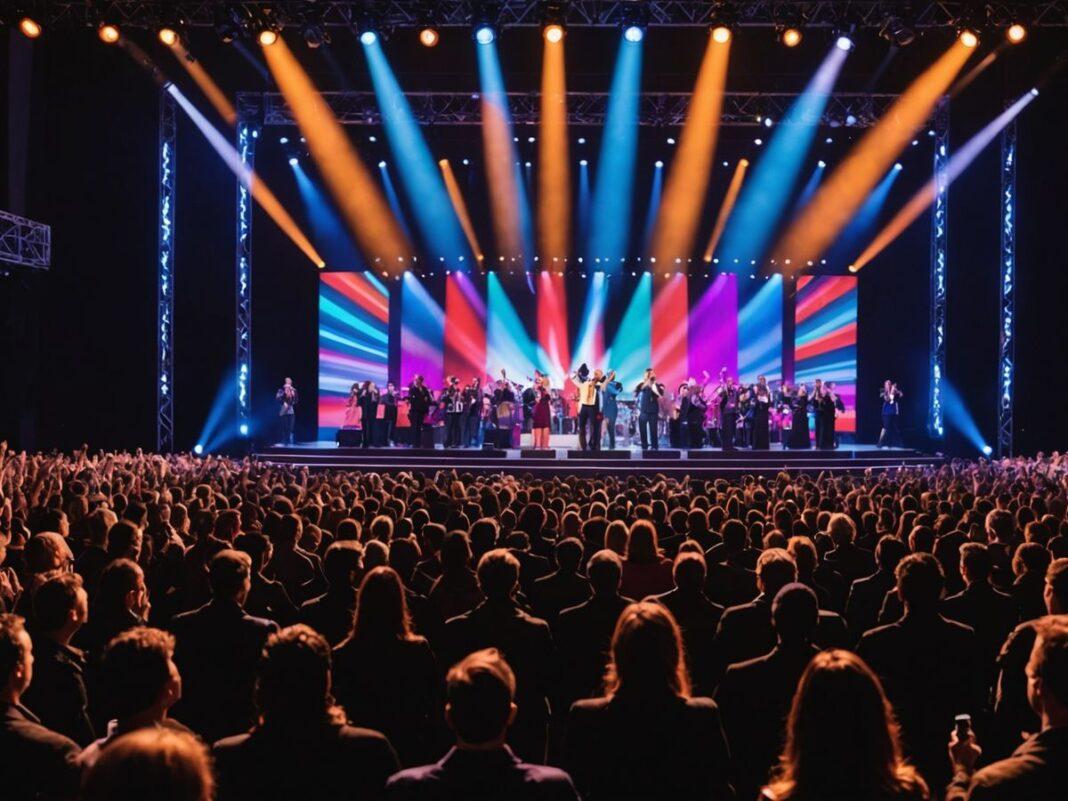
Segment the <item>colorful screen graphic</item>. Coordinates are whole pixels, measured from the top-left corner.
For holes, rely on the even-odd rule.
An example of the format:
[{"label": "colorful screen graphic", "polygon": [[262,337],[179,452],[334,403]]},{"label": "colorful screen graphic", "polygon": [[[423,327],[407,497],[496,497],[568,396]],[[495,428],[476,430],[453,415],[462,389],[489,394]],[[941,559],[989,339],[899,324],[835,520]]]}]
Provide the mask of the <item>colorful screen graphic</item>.
[{"label": "colorful screen graphic", "polygon": [[794,364],[796,382],[811,384],[816,378],[836,382],[838,393],[845,403],[846,411],[837,421],[837,431],[856,432],[857,322],[857,278],[849,276],[806,276],[798,279],[795,306]]},{"label": "colorful screen graphic", "polygon": [[383,387],[387,381],[389,354],[389,289],[369,272],[329,272],[321,274],[319,290],[319,321],[318,438],[323,441],[333,439],[339,427],[344,424],[347,400],[352,383],[370,380]]}]

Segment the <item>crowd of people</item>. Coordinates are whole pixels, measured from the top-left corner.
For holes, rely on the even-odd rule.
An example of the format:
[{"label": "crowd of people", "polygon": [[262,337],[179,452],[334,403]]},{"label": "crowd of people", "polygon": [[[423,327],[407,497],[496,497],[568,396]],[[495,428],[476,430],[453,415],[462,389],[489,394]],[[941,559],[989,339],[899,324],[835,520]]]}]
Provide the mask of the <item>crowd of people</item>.
[{"label": "crowd of people", "polygon": [[1064,797],[1061,766],[1068,757],[1068,456],[970,462],[884,473],[747,476],[740,480],[605,475],[595,478],[311,471],[229,458],[123,453],[24,454],[0,447],[0,797],[7,799],[310,799],[678,799],[1023,801]]}]

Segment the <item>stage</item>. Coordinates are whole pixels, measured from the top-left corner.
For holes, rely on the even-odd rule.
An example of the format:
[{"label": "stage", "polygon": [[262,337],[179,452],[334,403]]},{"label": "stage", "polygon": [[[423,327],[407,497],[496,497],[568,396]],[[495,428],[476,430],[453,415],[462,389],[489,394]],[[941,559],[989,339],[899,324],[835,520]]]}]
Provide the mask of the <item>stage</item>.
[{"label": "stage", "polygon": [[335,443],[320,441],[287,446],[277,445],[258,450],[253,454],[256,459],[275,464],[318,469],[342,469],[372,472],[431,471],[451,469],[463,472],[593,476],[630,474],[717,477],[735,477],[746,474],[767,475],[781,471],[815,474],[827,470],[842,473],[858,474],[870,469],[878,471],[921,466],[936,466],[944,461],[943,457],[905,448],[879,449],[873,445],[848,445],[833,451],[803,450],[784,450],[777,446],[767,451],[703,449],[699,450],[662,449],[644,452],[637,448],[593,453],[562,448],[535,451],[526,449],[414,449],[403,447],[369,449],[338,447]]}]

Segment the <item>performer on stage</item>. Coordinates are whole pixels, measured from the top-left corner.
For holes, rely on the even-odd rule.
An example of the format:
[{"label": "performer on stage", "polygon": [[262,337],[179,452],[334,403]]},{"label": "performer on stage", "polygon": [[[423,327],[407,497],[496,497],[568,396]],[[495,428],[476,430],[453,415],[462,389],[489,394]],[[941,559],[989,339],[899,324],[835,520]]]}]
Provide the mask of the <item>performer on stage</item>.
[{"label": "performer on stage", "polygon": [[720,374],[720,384],[717,388],[715,393],[720,409],[720,432],[722,449],[726,451],[735,450],[735,439],[737,428],[740,392],[733,377],[726,374],[726,368],[722,368]]},{"label": "performer on stage", "polygon": [[752,430],[751,449],[756,450],[768,450],[770,446],[770,437],[769,426],[772,395],[765,376],[759,375],[757,384],[752,387],[750,400],[752,411]]},{"label": "performer on stage", "polygon": [[381,394],[380,400],[383,405],[384,444],[387,446],[392,446],[395,434],[398,412],[398,397],[395,384],[391,381],[389,381],[385,392]]},{"label": "performer on stage", "polygon": [[878,441],[878,448],[888,448],[901,444],[901,435],[899,425],[899,400],[902,395],[895,382],[886,379],[880,394],[882,403],[882,427]]},{"label": "performer on stage", "polygon": [[610,450],[616,449],[616,426],[618,415],[618,396],[622,391],[622,384],[615,380],[616,374],[613,369],[608,374],[603,393],[604,426],[607,432],[608,446]]},{"label": "performer on stage", "polygon": [[354,382],[350,388],[350,393],[347,400],[342,428],[347,429],[355,429],[359,428],[359,420],[360,410],[359,399],[361,386],[359,382]]},{"label": "performer on stage", "polygon": [[465,410],[463,394],[459,385],[459,379],[455,376],[449,376],[446,385],[442,391],[439,399],[443,406],[446,422],[446,428],[444,448],[457,448],[461,446],[462,430],[462,418]]},{"label": "performer on stage", "polygon": [[660,401],[664,394],[664,385],[657,382],[655,373],[651,367],[646,369],[642,381],[635,387],[635,394],[638,400],[639,420],[639,432],[642,449],[659,450],[659,441],[658,422],[660,407]]},{"label": "performer on stage", "polygon": [[379,399],[379,392],[376,385],[370,381],[365,381],[360,391],[359,400],[362,429],[361,446],[365,449],[370,447],[373,443]]},{"label": "performer on stage", "polygon": [[830,434],[833,448],[836,449],[839,447],[839,438],[836,426],[838,418],[846,412],[845,405],[841,395],[837,393],[835,381],[828,381],[825,386],[825,391],[830,397],[833,408],[833,412],[829,418],[831,425],[831,430]]},{"label": "performer on stage", "polygon": [[688,432],[687,444],[690,449],[699,449],[703,447],[705,438],[704,421],[707,411],[707,402],[704,396],[704,386],[691,379],[688,389],[688,397],[689,401],[686,418],[686,425]]},{"label": "performer on stage", "polygon": [[689,419],[691,402],[690,395],[690,385],[686,381],[678,386],[676,391],[677,409],[675,416],[669,422],[668,434],[670,447],[689,447]]},{"label": "performer on stage", "polygon": [[416,448],[422,447],[422,435],[425,417],[433,403],[433,395],[425,385],[423,375],[416,374],[408,389],[409,418],[411,437],[411,447]]},{"label": "performer on stage", "polygon": [[280,402],[279,416],[281,424],[282,440],[283,444],[294,444],[295,408],[298,402],[298,394],[291,378],[285,377],[283,386],[276,393],[276,400]]},{"label": "performer on stage", "polygon": [[837,412],[837,397],[833,390],[833,384],[829,382],[823,387],[816,410],[817,420],[817,448],[823,450],[830,450],[835,448],[835,423]]},{"label": "performer on stage", "polygon": [[601,398],[605,377],[602,370],[598,368],[590,375],[588,367],[583,363],[576,373],[579,383],[579,409],[578,420],[579,446],[581,450],[600,451],[601,428],[603,417],[602,398]]},{"label": "performer on stage", "polygon": [[824,392],[823,381],[818,378],[814,380],[814,387],[812,392],[809,396],[809,401],[810,407],[813,412],[813,419],[815,431],[815,443],[817,448],[821,447],[823,418],[821,414],[821,406]]},{"label": "performer on stage", "polygon": [[463,393],[464,414],[463,421],[463,447],[477,446],[481,424],[482,400],[483,393],[480,378],[475,375],[469,385],[464,388]]},{"label": "performer on stage", "polygon": [[795,394],[783,396],[791,398],[792,417],[790,434],[787,446],[791,449],[811,449],[809,421],[808,422],[809,402],[807,387],[800,383]]},{"label": "performer on stage", "polygon": [[549,444],[551,421],[551,398],[549,390],[547,377],[540,377],[536,374],[535,383],[532,389],[536,397],[531,413],[531,429],[533,437],[533,449],[549,449]]}]

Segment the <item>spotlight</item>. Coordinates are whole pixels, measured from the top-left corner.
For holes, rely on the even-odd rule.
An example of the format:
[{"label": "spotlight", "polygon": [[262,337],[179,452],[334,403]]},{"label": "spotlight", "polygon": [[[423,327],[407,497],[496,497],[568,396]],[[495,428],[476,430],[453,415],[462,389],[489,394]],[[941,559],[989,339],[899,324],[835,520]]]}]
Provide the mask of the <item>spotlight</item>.
[{"label": "spotlight", "polygon": [[42,26],[35,20],[28,16],[24,16],[19,22],[19,29],[24,36],[31,39],[36,39],[42,34]]},{"label": "spotlight", "polygon": [[763,122],[764,126],[768,128],[772,127],[774,123],[771,117],[765,117]]},{"label": "spotlight", "polygon": [[655,163],[655,168],[660,169],[664,166],[664,162],[661,160],[657,160]]},{"label": "spotlight", "polygon": [[496,38],[496,32],[492,25],[484,24],[476,28],[475,33],[475,39],[478,44],[483,45],[488,45],[493,43]]},{"label": "spotlight", "polygon": [[841,50],[846,51],[851,51],[854,47],[854,42],[848,35],[840,35],[836,40],[836,47]]},{"label": "spotlight", "polygon": [[964,29],[959,32],[958,38],[961,44],[970,49],[976,47],[980,41],[977,33],[970,29]]},{"label": "spotlight", "polygon": [[637,25],[630,25],[624,29],[624,39],[629,42],[634,43],[641,42],[644,36],[644,32],[643,28]]},{"label": "spotlight", "polygon": [[378,162],[378,167],[381,169],[385,169],[387,165],[386,161],[382,160]]},{"label": "spotlight", "polygon": [[781,44],[789,48],[796,47],[801,41],[803,36],[801,30],[795,27],[787,27],[780,30],[778,37]]},{"label": "spotlight", "polygon": [[298,158],[294,156],[288,159],[288,162],[290,166],[297,166],[298,162]]},{"label": "spotlight", "polygon": [[1006,36],[1009,42],[1013,44],[1021,43],[1027,36],[1027,29],[1022,23],[1013,23],[1006,29]]},{"label": "spotlight", "polygon": [[98,36],[103,43],[110,44],[114,44],[119,41],[121,34],[119,28],[115,25],[106,23],[101,25],[98,29]]},{"label": "spotlight", "polygon": [[249,431],[249,427],[247,423],[242,423],[239,427],[239,433],[243,436],[248,436]]},{"label": "spotlight", "polygon": [[285,136],[284,136],[279,139],[279,143],[283,145],[288,144],[289,142],[289,138]]},{"label": "spotlight", "polygon": [[712,29],[712,38],[717,43],[724,44],[729,42],[732,36],[730,28],[724,25],[718,25]]},{"label": "spotlight", "polygon": [[437,30],[433,27],[427,26],[420,31],[419,40],[422,45],[429,48],[437,45],[440,39],[440,36]]},{"label": "spotlight", "polygon": [[819,160],[818,163],[818,167],[821,168],[825,168],[827,163],[823,160]]},{"label": "spotlight", "polygon": [[759,138],[754,139],[754,144],[758,146],[762,146],[763,142],[763,140]]},{"label": "spotlight", "polygon": [[194,445],[193,451],[196,455],[200,455],[204,452],[204,447],[200,442]]},{"label": "spotlight", "polygon": [[258,41],[261,46],[270,46],[276,43],[278,39],[278,35],[277,31],[268,28],[260,31],[257,37]]},{"label": "spotlight", "polygon": [[986,456],[992,455],[993,451],[992,447],[985,443],[982,447],[982,453]]},{"label": "spotlight", "polygon": [[588,162],[586,159],[582,159],[583,160],[580,160],[579,164],[584,167],[587,166]]},{"label": "spotlight", "polygon": [[854,126],[857,122],[857,118],[854,114],[850,113],[851,114],[847,114],[845,121],[847,126]]},{"label": "spotlight", "polygon": [[564,37],[565,31],[563,26],[558,23],[553,23],[546,26],[543,30],[543,36],[548,43],[555,44],[561,42]]},{"label": "spotlight", "polygon": [[903,166],[900,162],[896,162],[894,166],[895,171],[899,171],[903,170]]},{"label": "spotlight", "polygon": [[470,162],[468,158],[464,158],[463,160],[462,158],[462,164],[467,167],[470,163]]},{"label": "spotlight", "polygon": [[158,38],[161,43],[169,47],[174,46],[179,40],[179,33],[173,28],[166,26],[160,29],[158,33]]},{"label": "spotlight", "polygon": [[892,14],[887,16],[879,32],[879,36],[898,48],[907,46],[913,42],[916,36],[915,30],[905,23],[901,17]]},{"label": "spotlight", "polygon": [[586,142],[586,138],[584,137],[580,137],[576,140],[579,145],[584,145]]},{"label": "spotlight", "polygon": [[365,30],[360,35],[360,41],[363,45],[368,46],[374,45],[378,41],[378,36],[376,32],[372,30]]},{"label": "spotlight", "polygon": [[329,34],[320,22],[314,21],[310,21],[305,23],[302,29],[302,33],[306,46],[310,49],[317,49],[324,45],[330,43],[331,39]]}]

